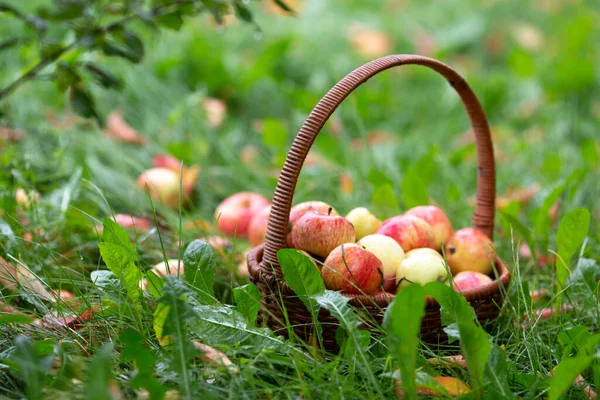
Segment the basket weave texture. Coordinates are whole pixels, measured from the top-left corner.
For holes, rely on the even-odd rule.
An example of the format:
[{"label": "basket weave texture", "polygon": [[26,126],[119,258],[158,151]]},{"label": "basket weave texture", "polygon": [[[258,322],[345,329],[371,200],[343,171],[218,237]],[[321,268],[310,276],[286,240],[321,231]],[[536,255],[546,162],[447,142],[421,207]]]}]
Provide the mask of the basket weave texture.
[{"label": "basket weave texture", "polygon": [[[270,327],[280,334],[287,335],[287,329],[281,303],[285,306],[289,323],[300,337],[309,341],[312,333],[312,322],[310,314],[300,299],[296,296],[283,279],[282,271],[277,259],[277,251],[287,247],[288,222],[296,184],[305,159],[316,137],[333,112],[352,91],[378,73],[396,66],[415,64],[427,67],[441,74],[458,93],[469,117],[476,142],[478,168],[475,212],[472,218],[473,226],[483,232],[491,239],[493,235],[495,208],[495,164],[489,126],[479,101],[465,80],[449,66],[431,58],[415,55],[391,55],[374,60],[352,71],[332,88],[319,102],[307,118],[296,137],[288,154],[278,180],[271,208],[265,243],[253,249],[249,254],[247,260],[251,281],[257,285],[262,296],[262,315]],[[496,258],[495,266],[499,278],[488,285],[463,292],[468,302],[472,305],[480,322],[484,323],[497,317],[503,300],[501,287],[507,288],[510,280],[509,271],[503,262]],[[443,342],[446,338],[442,328],[439,303],[428,297],[421,329],[421,339],[432,344]],[[381,323],[386,308],[394,298],[393,294],[381,292],[374,295],[349,295],[349,304],[370,313],[374,320]],[[319,317],[323,330],[324,347],[334,352],[337,347],[335,337],[338,321],[325,310],[321,310]]]}]

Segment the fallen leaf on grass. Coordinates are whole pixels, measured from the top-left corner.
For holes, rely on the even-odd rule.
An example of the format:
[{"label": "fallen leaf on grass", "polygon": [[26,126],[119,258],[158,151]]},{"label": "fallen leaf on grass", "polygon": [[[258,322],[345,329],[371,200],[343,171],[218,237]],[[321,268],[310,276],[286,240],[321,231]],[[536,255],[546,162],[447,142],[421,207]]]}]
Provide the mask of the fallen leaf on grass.
[{"label": "fallen leaf on grass", "polygon": [[68,316],[64,316],[63,312],[61,316],[55,311],[46,314],[42,319],[42,326],[54,330],[62,328],[77,330],[83,328],[85,324],[93,320],[95,314],[100,310],[100,306],[95,306],[91,309],[87,309],[79,314],[72,313]]},{"label": "fallen leaf on grass", "polygon": [[121,142],[139,145],[146,145],[146,138],[142,136],[138,131],[133,128],[125,121],[121,112],[117,111],[113,111],[108,115],[106,123],[107,126],[105,134],[111,138]]},{"label": "fallen leaf on grass", "polygon": [[230,359],[222,352],[217,350],[212,347],[194,340],[193,345],[202,353],[197,357],[203,361],[211,364],[225,366],[225,367],[233,365]]},{"label": "fallen leaf on grass", "polygon": [[[453,377],[448,377],[438,376],[433,378],[438,384],[444,388],[450,397],[457,397],[471,392],[470,387],[458,379]],[[432,397],[444,396],[444,394],[438,391],[422,386],[417,386],[417,394],[423,396],[434,396]],[[396,390],[397,398],[404,398],[406,394],[402,386],[402,382],[398,379],[396,382]]]}]

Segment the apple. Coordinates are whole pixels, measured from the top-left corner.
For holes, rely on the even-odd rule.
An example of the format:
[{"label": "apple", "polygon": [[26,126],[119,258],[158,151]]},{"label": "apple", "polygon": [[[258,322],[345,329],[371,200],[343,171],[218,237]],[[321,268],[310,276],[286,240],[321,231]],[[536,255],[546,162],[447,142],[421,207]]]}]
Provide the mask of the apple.
[{"label": "apple", "polygon": [[446,214],[438,207],[431,205],[427,206],[418,206],[410,209],[403,215],[412,215],[421,218],[430,225],[434,233],[436,245],[435,249],[439,251],[447,241],[453,232],[452,226]]},{"label": "apple", "polygon": [[321,274],[326,287],[331,290],[340,290],[349,293],[362,294],[373,294],[378,292],[383,282],[383,266],[381,260],[372,253],[366,250],[354,243],[345,243],[335,248],[327,257],[321,270]]},{"label": "apple", "polygon": [[248,228],[252,218],[262,209],[271,203],[263,196],[259,194],[250,192],[239,192],[228,197],[222,201],[216,209],[215,216],[219,228],[225,235],[232,236],[241,236],[245,237],[248,233]]},{"label": "apple", "polygon": [[362,207],[352,209],[346,216],[346,219],[350,221],[353,225],[355,229],[357,241],[364,237],[368,235],[374,234],[381,225],[382,222],[375,216],[366,208]]},{"label": "apple", "polygon": [[482,232],[474,228],[462,228],[454,233],[445,245],[445,255],[453,276],[463,271],[473,271],[488,275],[492,272],[492,266],[496,256],[493,244],[489,238]]},{"label": "apple", "polygon": [[416,255],[427,254],[433,255],[440,258],[441,259],[443,259],[443,256],[435,250],[430,248],[417,248],[409,251],[405,253],[405,258],[411,257]]},{"label": "apple", "polygon": [[396,284],[396,272],[399,266],[405,258],[405,254],[401,246],[393,239],[391,237],[379,234],[373,234],[364,237],[357,242],[357,244],[373,254],[381,260],[383,266],[384,282],[384,289],[387,291],[393,291]]},{"label": "apple", "polygon": [[[470,387],[459,379],[452,377],[437,376],[433,378],[447,393],[450,397],[458,397],[471,392]],[[423,386],[417,386],[417,394],[420,396],[428,396],[435,397],[444,396],[444,394],[436,390]],[[397,379],[396,384],[396,393],[398,398],[404,398],[406,394],[401,381]]]},{"label": "apple", "polygon": [[396,271],[396,279],[398,290],[399,290],[413,283],[424,285],[430,282],[436,281],[446,283],[448,279],[448,272],[445,265],[444,260],[432,254],[423,253],[421,254],[412,256],[404,259]]},{"label": "apple", "polygon": [[325,257],[335,248],[344,243],[355,242],[355,232],[351,223],[343,217],[335,215],[320,214],[312,211],[307,211],[292,227],[292,238],[295,248],[301,249],[318,256]]},{"label": "apple", "polygon": [[479,287],[484,286],[494,281],[488,276],[478,272],[470,271],[464,271],[460,272],[453,277],[453,287],[455,291],[460,292]]},{"label": "apple", "polygon": [[145,191],[147,186],[151,199],[161,202],[170,207],[175,208],[179,206],[180,190],[180,180],[179,173],[167,168],[160,167],[156,168],[152,168],[145,171],[138,177],[137,186],[141,189]]},{"label": "apple", "polygon": [[384,221],[376,233],[385,235],[391,237],[397,241],[405,252],[409,251],[415,248],[435,248],[436,246],[434,233],[430,225],[422,219],[411,215],[400,215],[388,219]]},{"label": "apple", "polygon": [[40,200],[40,193],[35,190],[26,191],[26,190],[22,188],[17,188],[15,195],[15,200],[18,205],[25,209],[29,208]]},{"label": "apple", "polygon": [[[160,278],[164,278],[168,275],[173,275],[180,274],[183,278],[184,270],[184,265],[182,260],[174,259],[170,259],[166,261],[168,262],[163,261],[158,263],[151,268],[150,271]],[[149,287],[149,283],[146,278],[142,278],[139,284],[140,288],[147,290]]]},{"label": "apple", "polygon": [[291,230],[295,222],[299,219],[308,211],[312,211],[323,214],[336,215],[340,215],[337,211],[327,203],[320,201],[306,201],[298,204],[292,207],[290,211],[289,221],[290,227],[290,233],[287,237],[287,243],[288,247],[293,248],[295,247],[292,241]]},{"label": "apple", "polygon": [[267,205],[257,212],[250,222],[248,229],[248,237],[249,241],[252,246],[257,246],[264,242],[267,230],[268,221],[271,209],[271,205]]}]

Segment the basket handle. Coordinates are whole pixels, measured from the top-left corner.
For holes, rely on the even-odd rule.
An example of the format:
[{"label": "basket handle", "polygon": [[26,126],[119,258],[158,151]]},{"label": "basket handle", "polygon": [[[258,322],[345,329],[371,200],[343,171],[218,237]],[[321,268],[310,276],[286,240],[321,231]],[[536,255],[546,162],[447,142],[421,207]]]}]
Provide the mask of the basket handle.
[{"label": "basket handle", "polygon": [[372,61],[354,70],[337,83],[319,102],[304,122],[289,151],[278,179],[270,213],[261,266],[262,272],[271,275],[274,271],[278,279],[282,278],[277,256],[279,250],[286,247],[290,211],[297,181],[305,159],[316,137],[328,119],[345,98],[356,88],[378,73],[395,66],[414,64],[425,66],[444,76],[459,95],[470,119],[476,141],[478,172],[476,199],[476,208],[472,218],[473,226],[483,232],[491,239],[493,235],[495,208],[495,164],[492,143],[488,123],[480,103],[471,88],[459,74],[447,65],[431,58],[415,55],[390,55]]}]

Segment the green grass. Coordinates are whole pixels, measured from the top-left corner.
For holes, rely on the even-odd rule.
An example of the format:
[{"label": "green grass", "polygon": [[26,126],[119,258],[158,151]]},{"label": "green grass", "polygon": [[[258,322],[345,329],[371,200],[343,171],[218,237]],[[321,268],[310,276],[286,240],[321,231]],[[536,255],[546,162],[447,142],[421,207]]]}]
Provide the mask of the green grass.
[{"label": "green grass", "polygon": [[[509,202],[496,217],[495,246],[514,274],[500,318],[488,329],[492,352],[483,378],[486,398],[500,398],[498,387],[523,399],[548,398],[550,385],[567,382],[565,398],[586,398],[566,374],[552,380],[547,374],[563,362],[569,372],[591,360],[582,372],[587,386],[600,387],[598,342],[600,258],[599,146],[600,32],[597,27],[600,10],[594,1],[516,2],[409,2],[393,7],[392,2],[312,1],[304,3],[297,19],[267,14],[258,3],[251,5],[262,33],[257,35],[253,26],[239,22],[218,30],[207,16],[188,21],[180,32],[153,32],[141,25],[134,27],[149,41],[144,62],[135,66],[94,54],[88,56],[115,72],[126,84],[119,93],[92,86],[102,115],[119,108],[129,123],[149,139],[145,148],[117,143],[105,137],[95,122],[78,120],[68,128],[53,125],[47,118],[48,110],[63,118],[72,117],[66,99],[46,80],[26,84],[0,105],[0,126],[23,129],[25,137],[19,144],[0,143],[0,256],[26,265],[49,288],[73,291],[78,301],[47,302],[25,285],[14,291],[1,289],[0,301],[38,319],[51,312],[69,317],[98,305],[95,318],[76,330],[37,324],[0,321],[0,394],[10,398],[108,398],[108,387],[118,388],[124,398],[135,398],[137,383],[178,393],[185,398],[393,398],[397,351],[380,335],[367,341],[354,327],[346,334],[363,344],[336,356],[323,357],[295,339],[287,340],[251,323],[234,309],[234,289],[249,282],[236,271],[240,254],[250,246],[240,238],[215,264],[214,302],[173,278],[159,292],[133,303],[126,278],[101,285],[90,277],[106,269],[98,244],[106,239],[96,231],[103,218],[119,212],[158,218],[165,227],[133,235],[134,265],[144,271],[165,258],[179,258],[189,243],[212,232],[179,228],[189,220],[212,220],[215,207],[225,197],[237,191],[254,191],[272,197],[278,172],[296,131],[319,98],[348,72],[372,58],[361,56],[348,42],[349,31],[357,21],[385,32],[391,40],[390,53],[418,53],[427,37],[436,43],[431,55],[456,68],[466,78],[482,102],[492,128],[496,150],[498,196],[505,197],[511,188],[540,187],[529,203]],[[383,219],[420,202],[434,202],[447,211],[455,229],[470,225],[476,181],[475,148],[463,134],[470,126],[456,94],[432,72],[413,65],[382,73],[352,94],[335,113],[310,151],[328,162],[304,166],[293,201],[318,199],[329,202],[343,214],[359,204],[373,209]],[[150,166],[152,156],[163,151],[202,167],[191,206],[179,212],[150,201],[134,184],[139,174]],[[576,236],[580,223],[557,236],[559,222],[574,208],[588,209],[592,221],[583,243],[567,261],[571,274],[562,296],[556,296],[557,274],[553,263],[538,264],[521,256],[518,247],[528,239],[544,257],[562,250],[556,242]],[[0,52],[0,86],[4,86],[35,60],[35,48]],[[473,384],[467,369],[432,366],[426,360],[439,354],[421,344],[416,356],[417,376],[454,376]],[[220,349],[232,360],[234,367],[213,366],[194,357],[193,339]],[[229,108],[223,126],[212,129],[203,112],[202,101],[207,97],[223,98]],[[528,329],[517,328],[534,309],[553,308],[561,302],[571,305],[572,311],[531,322]],[[172,310],[164,324],[165,335],[174,335],[169,346],[161,346],[157,337],[157,303]],[[15,204],[15,191],[20,187],[39,191],[42,198],[27,210]],[[366,137],[374,130],[389,132],[391,141],[367,146]],[[256,158],[249,166],[240,161],[241,150],[255,147]],[[353,191],[344,193],[339,186],[342,173],[353,179]],[[556,197],[561,201],[556,222],[545,218]],[[0,24],[0,38],[20,27],[12,21]],[[548,289],[550,293],[534,303],[528,294],[532,289]],[[454,341],[441,354],[454,354],[465,349]],[[526,27],[540,34],[541,43],[532,43]],[[262,132],[257,121],[279,134]],[[342,325],[353,327],[352,313]],[[359,152],[352,145],[364,143]]]}]

